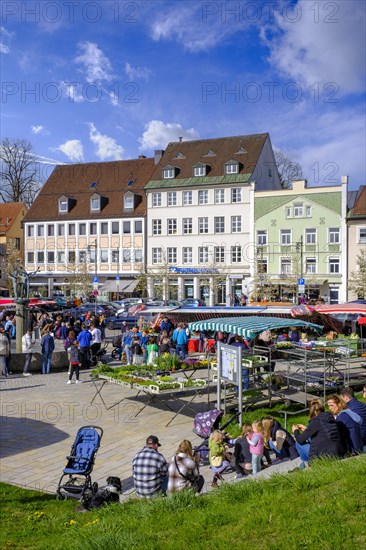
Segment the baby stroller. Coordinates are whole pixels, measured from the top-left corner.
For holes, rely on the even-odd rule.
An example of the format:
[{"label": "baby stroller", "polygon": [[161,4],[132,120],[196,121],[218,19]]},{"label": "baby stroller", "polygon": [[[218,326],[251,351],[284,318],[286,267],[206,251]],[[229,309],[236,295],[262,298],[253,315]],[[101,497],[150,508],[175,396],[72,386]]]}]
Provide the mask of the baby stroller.
[{"label": "baby stroller", "polygon": [[[98,484],[91,482],[91,473],[93,469],[96,454],[99,448],[103,432],[102,428],[94,426],[84,426],[79,429],[74,442],[71,448],[70,455],[66,457],[68,461],[59,482],[56,493],[57,500],[65,500],[69,498],[80,500],[87,494],[95,494],[98,489]],[[66,481],[63,479],[68,476]]]},{"label": "baby stroller", "polygon": [[105,356],[107,353],[108,342],[106,342],[103,347],[100,348],[96,353],[91,355],[91,359],[92,365],[97,366],[104,365],[102,364],[107,364],[107,358],[106,360]]},{"label": "baby stroller", "polygon": [[123,336],[124,335],[120,334],[114,337],[113,336],[112,344],[114,349],[112,350],[111,355],[112,359],[116,359],[118,355],[120,361],[122,358],[122,340]]},{"label": "baby stroller", "polygon": [[220,431],[224,431],[226,427],[232,423],[239,415],[241,413],[238,413],[231,418],[224,424],[220,427],[220,422],[223,416],[223,412],[217,409],[212,410],[204,413],[199,413],[195,416],[193,432],[204,440],[202,443],[194,448],[194,451],[200,453],[200,460],[202,465],[208,464],[209,449],[208,444],[211,433],[215,430],[220,429]]}]

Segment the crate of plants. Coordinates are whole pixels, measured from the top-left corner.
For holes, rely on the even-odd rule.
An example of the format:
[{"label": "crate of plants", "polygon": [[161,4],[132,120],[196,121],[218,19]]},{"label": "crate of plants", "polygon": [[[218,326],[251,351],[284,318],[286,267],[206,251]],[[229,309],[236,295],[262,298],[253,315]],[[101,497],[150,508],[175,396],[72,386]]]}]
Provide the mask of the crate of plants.
[{"label": "crate of plants", "polygon": [[242,360],[242,365],[246,367],[253,368],[253,366],[260,366],[260,364],[264,363],[268,363],[268,358],[263,356],[257,355],[253,355],[245,357]]},{"label": "crate of plants", "polygon": [[207,368],[208,366],[208,362],[206,359],[197,357],[187,357],[183,362],[181,366],[182,369],[197,369]]},{"label": "crate of plants", "polygon": [[184,388],[182,383],[177,380],[167,376],[163,376],[155,380],[154,383],[149,382],[149,385],[144,386],[144,390],[150,393],[156,394],[169,393],[173,391],[182,391]]},{"label": "crate of plants", "polygon": [[182,369],[183,362],[179,357],[175,355],[170,355],[169,353],[165,353],[155,359],[154,365],[154,369],[157,373],[170,372],[174,372]]},{"label": "crate of plants", "polygon": [[188,380],[186,379],[179,379],[181,378],[177,379],[183,384],[184,388],[184,389],[195,388],[202,388],[207,386],[207,384],[206,380],[197,378],[196,379],[192,379],[192,378]]}]

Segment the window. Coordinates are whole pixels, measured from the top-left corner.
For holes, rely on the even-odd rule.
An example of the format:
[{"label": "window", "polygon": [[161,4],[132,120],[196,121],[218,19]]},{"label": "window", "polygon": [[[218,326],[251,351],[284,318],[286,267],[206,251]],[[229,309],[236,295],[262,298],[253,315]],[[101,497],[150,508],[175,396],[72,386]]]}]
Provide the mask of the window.
[{"label": "window", "polygon": [[267,231],[263,230],[258,230],[257,233],[257,245],[263,246],[267,245]]},{"label": "window", "polygon": [[134,228],[135,234],[141,234],[142,232],[142,220],[136,220],[135,223]]},{"label": "window", "polygon": [[291,258],[281,258],[281,262],[280,271],[281,275],[290,275],[292,272],[292,265]]},{"label": "window", "polygon": [[131,250],[129,249],[123,249],[122,254],[122,262],[125,263],[131,263]]},{"label": "window", "polygon": [[119,250],[112,250],[111,253],[111,258],[112,264],[119,264]]},{"label": "window", "polygon": [[86,263],[87,259],[87,255],[85,250],[81,250],[80,252],[79,250],[79,263]]},{"label": "window", "polygon": [[96,252],[97,252],[95,247],[88,246],[87,248],[88,250],[89,262],[95,264],[96,262],[97,257]]},{"label": "window", "polygon": [[167,250],[167,260],[169,264],[176,264],[177,262],[177,248],[175,247],[168,247]]},{"label": "window", "polygon": [[303,217],[304,213],[303,203],[295,203],[294,206],[294,217]]},{"label": "window", "polygon": [[59,213],[67,213],[68,211],[68,200],[66,199],[59,199]]},{"label": "window", "polygon": [[59,224],[58,227],[57,232],[59,237],[60,236],[64,236],[65,234],[65,228],[64,224]]},{"label": "window", "polygon": [[119,234],[120,230],[119,221],[113,221],[111,225],[112,227],[112,234],[117,235]]},{"label": "window", "polygon": [[316,229],[312,229],[314,228],[310,229],[306,229],[305,232],[305,243],[308,245],[312,245],[316,244]]},{"label": "window", "polygon": [[34,237],[34,226],[32,225],[28,225],[27,228],[27,236],[30,237]]},{"label": "window", "polygon": [[216,263],[224,263],[225,261],[225,247],[223,246],[215,246],[214,249],[214,259]]},{"label": "window", "polygon": [[152,251],[152,263],[155,264],[161,263],[162,259],[162,249],[160,248],[153,248]]},{"label": "window", "polygon": [[173,206],[177,205],[177,193],[175,192],[168,192],[168,206]]},{"label": "window", "polygon": [[161,193],[153,193],[152,196],[152,205],[153,207],[157,207],[161,206],[162,202],[161,201]]},{"label": "window", "polygon": [[48,251],[47,254],[47,263],[51,263],[51,264],[55,263],[55,255],[54,251]]},{"label": "window", "polygon": [[168,235],[173,235],[177,233],[177,220],[175,219],[168,219],[167,222],[167,231]]},{"label": "window", "polygon": [[198,218],[198,232],[201,234],[208,233],[208,217],[202,217]]},{"label": "window", "polygon": [[287,245],[291,244],[291,230],[289,229],[283,229],[285,230],[281,230],[280,237],[280,241],[281,245]]},{"label": "window", "polygon": [[239,170],[238,169],[238,163],[234,162],[230,162],[225,165],[225,173],[228,174],[237,174]]},{"label": "window", "polygon": [[366,227],[360,227],[359,230],[359,241],[358,239],[359,244],[365,244],[366,242]]},{"label": "window", "polygon": [[38,225],[37,228],[37,236],[40,237],[44,237],[44,226],[42,225]]},{"label": "window", "polygon": [[134,254],[134,259],[135,263],[142,263],[143,259],[143,250],[141,249],[135,249]]},{"label": "window", "polygon": [[239,245],[234,245],[236,246],[231,246],[231,262],[234,263],[240,263],[242,260],[242,253],[241,246]]},{"label": "window", "polygon": [[75,236],[76,234],[76,227],[74,223],[68,225],[68,235],[71,236]]},{"label": "window", "polygon": [[184,191],[183,194],[183,206],[192,205],[192,191]]},{"label": "window", "polygon": [[69,252],[68,250],[68,262],[71,263],[75,263],[76,259],[76,254],[74,250],[70,250]]},{"label": "window", "polygon": [[292,217],[292,211],[291,207],[286,207],[286,218],[288,218]]},{"label": "window", "polygon": [[338,258],[329,258],[329,273],[332,274],[336,274],[340,273],[340,259]]},{"label": "window", "polygon": [[86,235],[86,223],[80,223],[79,226],[79,236],[83,236]]},{"label": "window", "polygon": [[175,177],[175,169],[172,167],[168,167],[164,169],[163,170],[163,179],[171,179]]},{"label": "window", "polygon": [[28,252],[27,255],[27,263],[34,263],[34,252]]},{"label": "window", "polygon": [[232,216],[231,219],[231,232],[234,233],[238,233],[242,231],[242,217],[240,216]]},{"label": "window", "polygon": [[193,259],[192,248],[190,247],[183,247],[182,252],[184,253],[182,254],[183,260],[183,264],[192,263]]},{"label": "window", "polygon": [[134,208],[134,196],[131,194],[126,194],[124,197],[124,209],[127,210],[133,210]]},{"label": "window", "polygon": [[91,211],[99,211],[100,209],[100,197],[92,197],[90,203],[90,205]]},{"label": "window", "polygon": [[205,176],[206,174],[206,166],[204,165],[198,165],[193,168],[193,175],[196,177]]},{"label": "window", "polygon": [[242,189],[240,188],[233,188],[231,191],[231,201],[234,203],[238,203],[242,202]]},{"label": "window", "polygon": [[193,230],[192,218],[183,218],[182,222],[183,228],[183,234],[192,234]]},{"label": "window", "polygon": [[221,204],[225,202],[225,193],[224,189],[217,189],[216,191],[215,189],[214,198],[215,204]]},{"label": "window", "polygon": [[340,229],[338,228],[329,228],[329,243],[332,244],[339,244],[340,242]]},{"label": "window", "polygon": [[264,273],[268,273],[268,259],[266,258],[262,258],[257,261],[258,274]]},{"label": "window", "polygon": [[305,263],[306,274],[315,274],[316,272],[316,259],[314,258],[306,258]]},{"label": "window", "polygon": [[198,262],[201,263],[207,263],[209,258],[208,251],[208,247],[199,247],[198,250]]},{"label": "window", "polygon": [[41,252],[37,252],[37,263],[44,263],[44,253],[43,251]]},{"label": "window", "polygon": [[199,205],[209,204],[208,203],[208,190],[200,190],[198,195],[199,201]]},{"label": "window", "polygon": [[51,237],[55,236],[55,228],[54,224],[51,224],[47,226],[47,234],[50,238]]},{"label": "window", "polygon": [[306,209],[306,215],[307,217],[311,217],[311,206],[307,206]]},{"label": "window", "polygon": [[21,242],[20,238],[16,237],[14,240],[14,243],[15,249],[19,251],[20,250]]},{"label": "window", "polygon": [[100,231],[101,235],[108,235],[109,233],[108,226],[108,222],[101,222],[100,227]]},{"label": "window", "polygon": [[215,217],[214,220],[214,229],[215,233],[224,233],[225,231],[225,218],[222,216],[218,217]]},{"label": "window", "polygon": [[129,221],[123,221],[123,234],[130,234],[131,232],[131,222]]},{"label": "window", "polygon": [[57,262],[60,264],[64,264],[65,262],[65,251],[58,251],[57,254]]},{"label": "window", "polygon": [[159,219],[153,219],[152,222],[152,231],[153,235],[161,235],[162,233],[162,221]]},{"label": "window", "polygon": [[89,225],[89,234],[92,235],[97,235],[97,223],[93,222],[92,221]]},{"label": "window", "polygon": [[104,249],[105,250],[100,250],[100,262],[106,264],[104,263],[108,263],[109,259],[109,251]]}]

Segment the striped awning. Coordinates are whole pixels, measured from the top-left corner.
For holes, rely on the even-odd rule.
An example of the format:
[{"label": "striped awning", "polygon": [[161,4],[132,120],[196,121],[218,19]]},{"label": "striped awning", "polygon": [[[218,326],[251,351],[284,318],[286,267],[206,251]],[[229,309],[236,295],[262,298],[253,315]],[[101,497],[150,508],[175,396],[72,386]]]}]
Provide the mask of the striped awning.
[{"label": "striped awning", "polygon": [[312,329],[319,332],[323,332],[323,326],[299,320],[289,319],[283,319],[275,317],[266,317],[251,316],[247,317],[234,317],[216,318],[190,323],[188,328],[192,331],[208,330],[219,331],[236,334],[248,338],[254,338],[262,332],[266,330],[272,330],[289,327],[301,327],[307,329]]},{"label": "striped awning", "polygon": [[366,314],[366,305],[358,303],[345,303],[343,304],[327,304],[319,305],[315,306],[315,311],[319,313],[332,315],[333,314],[346,313],[362,314]]}]

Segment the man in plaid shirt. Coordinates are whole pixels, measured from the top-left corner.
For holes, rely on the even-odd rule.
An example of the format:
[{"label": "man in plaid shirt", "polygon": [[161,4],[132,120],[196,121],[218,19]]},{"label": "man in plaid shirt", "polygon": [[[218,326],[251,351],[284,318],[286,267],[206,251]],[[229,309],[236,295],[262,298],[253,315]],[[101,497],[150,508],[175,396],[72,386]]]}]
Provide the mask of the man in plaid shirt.
[{"label": "man in plaid shirt", "polygon": [[166,493],[168,478],[168,465],[163,455],[158,452],[158,449],[161,445],[157,436],[151,435],[146,439],[146,445],[141,451],[137,453],[132,463],[132,469],[135,488],[138,496],[148,498],[150,498],[161,492]]}]

